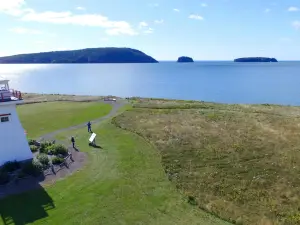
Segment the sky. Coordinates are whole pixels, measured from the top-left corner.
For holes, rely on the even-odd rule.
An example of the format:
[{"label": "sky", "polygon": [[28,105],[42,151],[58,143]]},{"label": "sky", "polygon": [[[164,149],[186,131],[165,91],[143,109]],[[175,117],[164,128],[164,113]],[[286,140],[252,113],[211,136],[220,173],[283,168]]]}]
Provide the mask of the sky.
[{"label": "sky", "polygon": [[77,49],[99,47],[128,47],[137,49],[142,51],[158,60],[175,60],[180,56],[189,56],[197,60],[231,60],[235,58],[254,56],[274,57],[280,60],[300,60],[300,0],[253,0],[249,1],[239,0],[111,0],[107,1],[99,0],[0,0],[0,25],[1,31],[0,56],[37,52]]}]

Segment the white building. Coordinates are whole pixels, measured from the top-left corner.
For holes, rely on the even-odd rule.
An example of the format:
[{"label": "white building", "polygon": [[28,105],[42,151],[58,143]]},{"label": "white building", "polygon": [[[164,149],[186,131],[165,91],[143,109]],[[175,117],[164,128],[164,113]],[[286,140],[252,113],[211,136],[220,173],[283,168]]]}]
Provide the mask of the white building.
[{"label": "white building", "polygon": [[0,80],[0,165],[2,165],[6,162],[11,161],[22,161],[27,160],[33,158],[24,130],[19,120],[18,115],[16,111],[16,105],[22,103],[22,99],[21,92],[9,89],[9,80]]}]

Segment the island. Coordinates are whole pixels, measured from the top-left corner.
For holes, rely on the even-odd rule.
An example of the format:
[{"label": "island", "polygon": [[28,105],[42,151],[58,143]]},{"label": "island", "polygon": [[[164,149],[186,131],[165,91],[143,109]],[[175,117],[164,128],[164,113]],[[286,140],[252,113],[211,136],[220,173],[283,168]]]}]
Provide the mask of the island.
[{"label": "island", "polygon": [[185,63],[189,62],[190,63],[195,61],[190,57],[184,56],[181,57],[179,57],[177,61],[179,63]]},{"label": "island", "polygon": [[26,54],[13,55],[13,56],[0,57],[0,64],[49,64],[62,63],[66,64],[71,63],[158,63],[158,61],[142,52],[138,50],[129,48],[115,48],[110,47],[106,48],[90,48],[77,50],[57,51],[36,53]]},{"label": "island", "polygon": [[235,62],[278,62],[275,58],[261,57],[246,57],[244,58],[238,58],[233,61]]}]

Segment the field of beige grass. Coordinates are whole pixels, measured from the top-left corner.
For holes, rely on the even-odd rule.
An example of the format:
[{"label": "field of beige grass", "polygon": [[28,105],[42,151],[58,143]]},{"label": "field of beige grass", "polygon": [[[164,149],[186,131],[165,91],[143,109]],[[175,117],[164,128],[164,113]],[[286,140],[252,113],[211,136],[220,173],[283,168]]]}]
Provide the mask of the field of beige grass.
[{"label": "field of beige grass", "polygon": [[113,123],[119,127],[138,134],[154,145],[161,154],[161,160],[167,175],[177,188],[184,192],[190,203],[229,221],[241,224],[300,224],[300,218],[300,118],[300,107],[269,105],[234,105],[187,101],[132,98],[133,109],[126,112],[114,118]]}]

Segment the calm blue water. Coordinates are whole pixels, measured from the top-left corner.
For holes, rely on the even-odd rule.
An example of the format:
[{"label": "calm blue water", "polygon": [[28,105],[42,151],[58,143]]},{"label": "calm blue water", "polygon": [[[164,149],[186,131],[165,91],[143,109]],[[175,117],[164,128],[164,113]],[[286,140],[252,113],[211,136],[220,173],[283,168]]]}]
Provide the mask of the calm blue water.
[{"label": "calm blue water", "polygon": [[137,96],[210,101],[228,103],[264,103],[294,105],[300,105],[300,62],[260,63],[207,62],[198,62],[191,64],[180,64],[172,62],[165,62],[157,64],[90,64],[82,65],[78,64],[58,65],[0,65],[0,76],[5,77],[11,80],[11,87],[26,92],[71,94],[84,95],[114,95],[122,97]]}]

